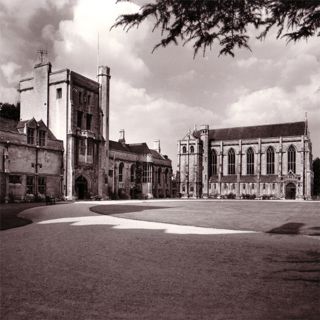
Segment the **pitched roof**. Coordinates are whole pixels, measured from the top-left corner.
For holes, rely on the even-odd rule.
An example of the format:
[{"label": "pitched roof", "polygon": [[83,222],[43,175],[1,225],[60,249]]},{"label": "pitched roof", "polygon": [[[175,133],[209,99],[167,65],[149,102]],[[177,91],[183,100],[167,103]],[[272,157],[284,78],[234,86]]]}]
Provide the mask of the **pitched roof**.
[{"label": "pitched roof", "polygon": [[296,122],[276,124],[261,125],[257,126],[240,127],[217,129],[209,130],[209,139],[218,141],[223,140],[230,140],[247,139],[260,138],[294,136],[300,136],[305,134],[305,122],[301,121],[302,122]]},{"label": "pitched roof", "polygon": [[127,145],[129,148],[131,152],[138,154],[150,154],[151,152],[149,148],[146,143],[139,143],[135,144],[129,144]]}]

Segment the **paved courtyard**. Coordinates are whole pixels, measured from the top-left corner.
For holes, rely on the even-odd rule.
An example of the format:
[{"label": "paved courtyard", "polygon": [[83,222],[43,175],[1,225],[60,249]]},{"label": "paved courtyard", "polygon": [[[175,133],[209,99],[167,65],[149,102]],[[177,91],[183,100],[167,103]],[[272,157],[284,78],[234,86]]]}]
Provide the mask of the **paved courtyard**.
[{"label": "paved courtyard", "polygon": [[23,211],[19,216],[34,223],[0,232],[1,250],[1,319],[269,319],[318,319],[320,303],[320,202],[276,201],[181,201],[168,201],[82,202],[33,208]]}]

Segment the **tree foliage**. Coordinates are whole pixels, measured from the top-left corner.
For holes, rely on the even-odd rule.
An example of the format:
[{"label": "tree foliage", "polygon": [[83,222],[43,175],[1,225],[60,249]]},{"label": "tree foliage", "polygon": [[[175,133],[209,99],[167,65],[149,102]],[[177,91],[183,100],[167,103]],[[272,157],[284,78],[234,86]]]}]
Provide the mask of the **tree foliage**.
[{"label": "tree foliage", "polygon": [[16,105],[8,103],[4,103],[0,102],[0,117],[7,118],[7,119],[20,120],[20,105],[19,103]]},{"label": "tree foliage", "polygon": [[[257,30],[256,38],[264,39],[273,27],[277,29],[277,38],[284,37],[289,42],[320,35],[320,0],[155,0],[142,6],[139,12],[134,14],[126,14],[119,16],[113,27],[121,26],[127,31],[133,27],[137,27],[145,20],[150,17],[155,18],[153,30],[161,28],[162,40],[154,46],[154,50],[160,46],[165,47],[169,44],[173,43],[177,44],[181,41],[183,45],[189,42],[193,43],[194,55],[201,49],[204,55],[207,48],[211,49],[213,44],[217,44],[221,47],[220,54],[234,56],[235,47],[250,49],[248,42],[250,37],[248,28],[252,26]],[[132,1],[130,0],[117,0],[122,1]]]}]

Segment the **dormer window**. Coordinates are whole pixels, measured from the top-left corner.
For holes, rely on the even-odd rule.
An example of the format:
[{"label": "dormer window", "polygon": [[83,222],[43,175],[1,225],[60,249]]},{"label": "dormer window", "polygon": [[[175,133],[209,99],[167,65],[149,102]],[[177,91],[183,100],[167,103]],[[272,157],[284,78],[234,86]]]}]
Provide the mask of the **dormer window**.
[{"label": "dormer window", "polygon": [[46,132],[43,130],[39,130],[38,135],[39,140],[38,141],[39,146],[45,146]]},{"label": "dormer window", "polygon": [[27,128],[27,143],[30,144],[34,144],[34,135],[35,129],[33,128]]}]

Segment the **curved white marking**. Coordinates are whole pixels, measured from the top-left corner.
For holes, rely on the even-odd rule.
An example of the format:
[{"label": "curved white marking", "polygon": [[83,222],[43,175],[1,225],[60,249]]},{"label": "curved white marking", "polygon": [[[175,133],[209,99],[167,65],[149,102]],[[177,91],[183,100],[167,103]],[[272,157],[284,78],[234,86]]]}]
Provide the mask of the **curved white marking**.
[{"label": "curved white marking", "polygon": [[192,226],[171,224],[165,223],[151,222],[138,220],[134,220],[119,218],[111,216],[85,216],[83,217],[76,217],[64,218],[49,220],[38,222],[38,224],[69,223],[74,226],[101,225],[112,225],[114,229],[137,229],[160,230],[164,230],[165,233],[176,234],[200,234],[204,235],[223,234],[233,234],[254,233],[258,233],[254,231],[233,230],[199,227]]}]

